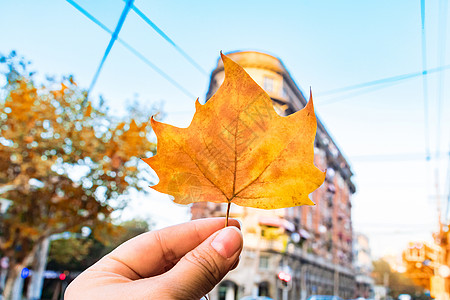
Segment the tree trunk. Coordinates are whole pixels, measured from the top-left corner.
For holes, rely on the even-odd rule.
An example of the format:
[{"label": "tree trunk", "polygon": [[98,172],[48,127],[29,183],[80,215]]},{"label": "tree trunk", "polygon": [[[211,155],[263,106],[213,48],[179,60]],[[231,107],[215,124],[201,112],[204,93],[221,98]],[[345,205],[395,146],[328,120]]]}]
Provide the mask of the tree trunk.
[{"label": "tree trunk", "polygon": [[12,258],[9,259],[10,264],[6,282],[4,293],[3,291],[4,300],[12,300],[21,299],[22,294],[22,289],[16,284],[19,284],[18,280],[24,280],[19,277],[23,268],[31,264],[32,264],[35,255],[39,247],[41,241],[49,236],[47,234],[36,241],[36,243],[22,261],[14,263]]},{"label": "tree trunk", "polygon": [[17,293],[19,293],[19,291],[13,287],[17,287],[18,281],[23,265],[19,264],[13,264],[15,265],[10,265],[8,274],[5,286],[3,293],[4,300],[8,300],[17,299]]},{"label": "tree trunk", "polygon": [[59,300],[61,292],[62,286],[62,282],[60,281],[58,281],[57,285],[54,291],[52,296],[52,300]]},{"label": "tree trunk", "polygon": [[27,298],[30,300],[37,300],[41,298],[43,282],[44,280],[43,274],[46,268],[48,252],[50,243],[50,238],[45,238],[40,244],[33,263],[33,274],[31,278],[31,282],[29,284],[27,294]]},{"label": "tree trunk", "polygon": [[9,262],[6,263],[7,258],[6,257],[2,257],[4,258],[0,259],[0,292],[4,290],[6,281],[6,279],[8,268],[7,263],[9,266]]}]

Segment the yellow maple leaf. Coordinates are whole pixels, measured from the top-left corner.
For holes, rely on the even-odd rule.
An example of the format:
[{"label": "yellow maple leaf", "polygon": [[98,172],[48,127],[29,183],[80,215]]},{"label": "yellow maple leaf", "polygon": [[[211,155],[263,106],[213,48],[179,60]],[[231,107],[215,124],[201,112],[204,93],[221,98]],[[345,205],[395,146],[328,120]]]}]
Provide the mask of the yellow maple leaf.
[{"label": "yellow maple leaf", "polygon": [[203,106],[196,100],[196,111],[189,127],[181,128],[158,122],[152,118],[151,123],[158,140],[157,145],[157,155],[143,160],[155,170],[159,178],[159,183],[152,187],[156,190],[173,196],[176,203],[185,204],[196,202],[207,201],[268,209],[273,209],[303,205],[315,205],[307,196],[323,183],[326,174],[314,166],[314,141],[317,125],[313,106],[312,97],[304,109],[285,117],[278,115],[275,111],[270,97],[241,67],[226,56],[222,55],[225,71],[225,80],[215,95]]}]

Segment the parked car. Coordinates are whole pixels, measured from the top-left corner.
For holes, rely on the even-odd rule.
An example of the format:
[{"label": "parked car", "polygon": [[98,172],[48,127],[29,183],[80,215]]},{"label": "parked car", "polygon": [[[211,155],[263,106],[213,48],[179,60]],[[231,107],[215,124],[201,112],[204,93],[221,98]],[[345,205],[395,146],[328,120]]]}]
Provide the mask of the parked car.
[{"label": "parked car", "polygon": [[411,295],[407,294],[401,294],[398,296],[398,300],[411,300],[412,296],[411,298]]},{"label": "parked car", "polygon": [[309,297],[308,296],[307,300],[343,300],[342,298],[338,296],[328,295],[313,295]]}]

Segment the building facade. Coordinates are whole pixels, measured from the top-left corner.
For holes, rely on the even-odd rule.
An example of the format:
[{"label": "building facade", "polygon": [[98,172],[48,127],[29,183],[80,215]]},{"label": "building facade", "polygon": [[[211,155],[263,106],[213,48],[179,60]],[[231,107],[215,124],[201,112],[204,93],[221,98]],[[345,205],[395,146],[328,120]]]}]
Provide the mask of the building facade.
[{"label": "building facade", "polygon": [[[232,205],[230,215],[241,220],[244,239],[244,248],[238,268],[228,274],[221,284],[210,293],[210,300],[225,300],[238,299],[247,295],[255,295],[268,296],[274,299],[304,299],[313,294],[338,295],[347,300],[355,295],[355,274],[352,266],[353,256],[352,247],[351,196],[356,191],[351,179],[352,173],[349,165],[319,119],[315,143],[315,165],[322,170],[328,170],[324,184],[312,194],[311,198],[316,206],[306,206],[272,210],[263,210]],[[285,116],[293,113],[303,108],[308,102],[279,58],[263,53],[247,51],[226,54],[233,60],[242,66],[247,72],[269,95],[278,114]],[[226,215],[226,205],[204,202],[194,204],[191,209],[192,219]],[[216,92],[225,77],[223,63],[219,60],[217,67],[212,73],[207,98],[208,99]]]},{"label": "building facade", "polygon": [[448,226],[445,232],[442,232],[442,225],[440,234],[435,234],[435,240],[433,243],[419,242],[410,242],[408,248],[403,251],[402,257],[406,267],[406,275],[413,280],[415,284],[424,288],[430,291],[430,296],[438,300],[450,300],[450,264],[448,260],[448,254],[446,253],[447,239],[449,235]]},{"label": "building facade", "polygon": [[367,236],[361,233],[354,233],[353,244],[353,252],[355,275],[356,287],[355,294],[356,298],[362,297],[367,299],[368,298],[373,298],[372,296],[374,292],[374,281],[371,275],[373,271],[373,267],[369,242],[369,240]]}]

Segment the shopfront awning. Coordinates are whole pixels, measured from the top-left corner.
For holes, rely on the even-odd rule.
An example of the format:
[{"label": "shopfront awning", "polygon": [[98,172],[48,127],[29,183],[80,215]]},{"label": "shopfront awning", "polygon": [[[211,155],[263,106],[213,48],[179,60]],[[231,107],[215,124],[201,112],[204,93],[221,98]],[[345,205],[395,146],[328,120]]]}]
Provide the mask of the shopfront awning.
[{"label": "shopfront awning", "polygon": [[311,236],[311,234],[307,231],[304,229],[300,229],[299,232],[300,236],[305,239],[309,239]]},{"label": "shopfront awning", "polygon": [[280,227],[285,229],[291,232],[295,232],[295,225],[287,220],[285,219],[280,218],[276,217],[268,217],[262,216],[260,217],[259,218],[259,224],[262,225],[276,227]]}]

